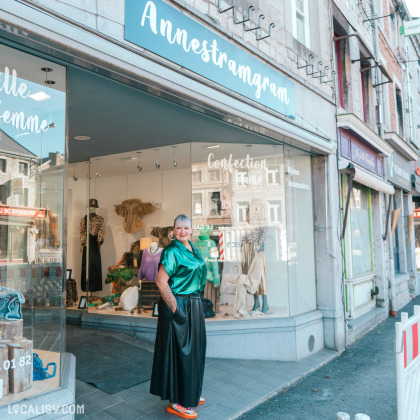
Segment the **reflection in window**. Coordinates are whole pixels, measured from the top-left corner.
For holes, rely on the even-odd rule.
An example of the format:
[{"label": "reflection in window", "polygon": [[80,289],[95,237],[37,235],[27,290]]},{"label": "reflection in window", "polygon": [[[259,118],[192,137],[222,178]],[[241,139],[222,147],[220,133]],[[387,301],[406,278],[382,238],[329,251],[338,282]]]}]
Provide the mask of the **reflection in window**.
[{"label": "reflection in window", "polygon": [[372,242],[370,220],[370,191],[368,188],[357,183],[354,183],[350,202],[351,222],[351,244],[353,268],[353,276],[358,275],[372,271]]},{"label": "reflection in window", "polygon": [[192,183],[195,184],[200,184],[202,181],[202,172],[199,170],[192,172]]},{"label": "reflection in window", "polygon": [[221,180],[221,173],[219,169],[211,169],[213,170],[208,170],[207,175],[208,181],[209,183],[218,182]]},{"label": "reflection in window", "polygon": [[238,221],[239,223],[243,223],[247,221],[247,219],[249,204],[248,202],[239,202],[237,203]]},{"label": "reflection in window", "polygon": [[24,162],[19,162],[19,173],[24,175],[27,176],[28,174],[28,163]]},{"label": "reflection in window", "polygon": [[209,214],[210,216],[219,215],[221,214],[221,206],[220,191],[214,191],[209,193],[210,200],[209,201]]},{"label": "reflection in window", "polygon": [[277,168],[273,169],[268,169],[266,172],[267,180],[267,184],[270,185],[275,185],[279,184],[280,180],[280,176],[279,172]]},{"label": "reflection in window", "polygon": [[243,186],[247,185],[248,176],[248,172],[246,171],[236,171],[236,184],[239,186]]},{"label": "reflection in window", "polygon": [[0,172],[4,172],[5,174],[6,170],[6,161],[7,163],[6,159],[2,158],[0,158]]},{"label": "reflection in window", "polygon": [[192,196],[192,200],[193,214],[196,215],[202,215],[202,194],[200,193],[193,193]]},{"label": "reflection in window", "polygon": [[269,201],[268,206],[269,218],[269,222],[272,223],[276,223],[281,222],[281,203],[280,199],[275,201]]}]

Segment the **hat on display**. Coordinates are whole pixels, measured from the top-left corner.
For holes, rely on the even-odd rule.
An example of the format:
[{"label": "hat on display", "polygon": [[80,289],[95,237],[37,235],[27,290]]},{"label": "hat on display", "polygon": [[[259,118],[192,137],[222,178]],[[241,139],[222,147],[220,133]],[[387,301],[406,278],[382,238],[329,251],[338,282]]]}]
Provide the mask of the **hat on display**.
[{"label": "hat on display", "polygon": [[97,199],[91,198],[89,201],[89,207],[98,208],[99,206],[98,207],[98,203]]}]

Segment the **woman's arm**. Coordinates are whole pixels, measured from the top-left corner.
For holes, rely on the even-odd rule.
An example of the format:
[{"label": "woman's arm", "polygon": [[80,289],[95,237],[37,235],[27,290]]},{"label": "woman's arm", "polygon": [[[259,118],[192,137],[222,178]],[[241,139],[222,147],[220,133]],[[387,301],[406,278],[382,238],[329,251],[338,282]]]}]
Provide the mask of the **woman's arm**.
[{"label": "woman's arm", "polygon": [[169,277],[162,263],[159,268],[156,280],[156,284],[160,292],[163,299],[174,314],[177,307],[177,303],[175,297],[172,292],[170,288],[168,283]]}]

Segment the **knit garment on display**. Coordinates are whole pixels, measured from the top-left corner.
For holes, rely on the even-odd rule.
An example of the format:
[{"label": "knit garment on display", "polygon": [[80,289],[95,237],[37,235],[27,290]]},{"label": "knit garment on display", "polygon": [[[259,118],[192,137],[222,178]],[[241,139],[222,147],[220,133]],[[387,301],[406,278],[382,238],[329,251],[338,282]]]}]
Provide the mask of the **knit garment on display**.
[{"label": "knit garment on display", "polygon": [[138,278],[141,280],[150,281],[156,281],[160,259],[162,251],[162,248],[159,248],[155,253],[151,253],[149,249],[145,249],[143,252],[140,269],[139,270]]}]

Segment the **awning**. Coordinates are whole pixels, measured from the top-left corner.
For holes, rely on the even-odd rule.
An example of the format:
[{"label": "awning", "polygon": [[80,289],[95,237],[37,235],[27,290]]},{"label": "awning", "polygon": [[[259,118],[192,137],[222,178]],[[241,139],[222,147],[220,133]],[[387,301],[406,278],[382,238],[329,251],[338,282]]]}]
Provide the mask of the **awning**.
[{"label": "awning", "polygon": [[355,171],[354,181],[381,192],[392,195],[395,193],[394,187],[387,182],[378,178],[359,168],[354,167]]}]

